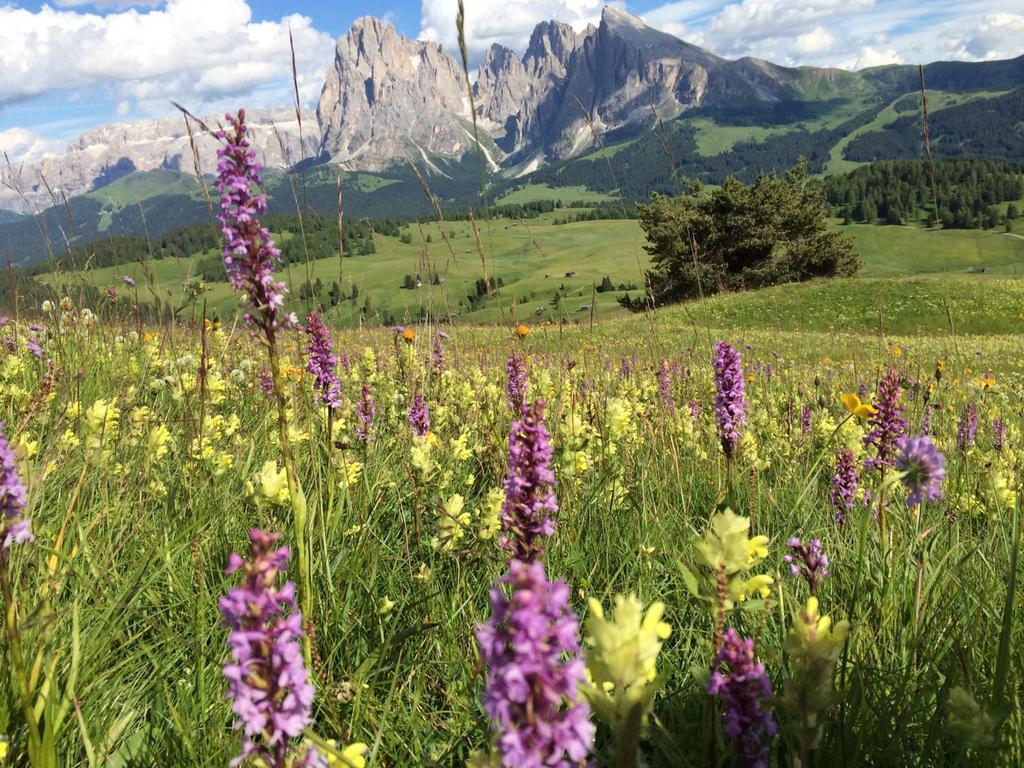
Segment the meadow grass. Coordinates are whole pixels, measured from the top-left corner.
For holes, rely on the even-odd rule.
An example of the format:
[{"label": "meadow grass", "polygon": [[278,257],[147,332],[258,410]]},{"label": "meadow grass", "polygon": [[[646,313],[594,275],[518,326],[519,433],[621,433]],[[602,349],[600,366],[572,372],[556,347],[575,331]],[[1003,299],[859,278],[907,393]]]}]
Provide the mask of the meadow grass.
[{"label": "meadow grass", "polygon": [[[748,377],[749,438],[736,463],[731,504],[771,541],[763,569],[775,579],[771,598],[730,615],[728,624],[753,637],[779,692],[788,662],[782,647],[791,611],[807,594],[781,563],[788,537],[821,538],[833,565],[820,597],[823,613],[852,620],[853,633],[839,680],[841,705],[831,713],[812,765],[1013,765],[1024,759],[1024,726],[1018,710],[1024,628],[1017,615],[1010,626],[1007,694],[1015,706],[995,751],[966,748],[949,728],[951,688],[962,685],[990,710],[1000,694],[995,679],[1017,511],[997,479],[1019,492],[1022,371],[1018,336],[883,336],[795,331],[790,323],[738,328],[737,318],[716,312],[695,321],[690,307],[578,327],[544,326],[520,340],[505,326],[451,328],[444,374],[432,367],[432,327],[421,324],[411,345],[389,332],[341,331],[333,341],[352,367],[342,366],[343,405],[329,429],[304,373],[303,335],[287,333],[281,341],[293,446],[309,507],[316,730],[324,738],[368,743],[370,765],[457,766],[488,742],[473,627],[488,616],[487,588],[503,572],[504,553],[487,537],[486,494],[502,483],[510,414],[503,389],[506,354],[526,357],[530,397],[545,397],[559,483],[557,529],[546,559],[548,572],[571,585],[573,607],[585,618],[587,596],[608,604],[616,592],[664,602],[673,631],[658,661],[665,687],[656,700],[642,754],[651,766],[708,765],[730,754],[724,734],[708,730],[707,666],[712,652],[710,615],[688,592],[679,565],[726,496],[727,473],[714,428],[710,343],[722,337],[738,345]],[[224,765],[239,749],[219,668],[227,653],[216,600],[236,579],[221,572],[231,551],[242,551],[251,525],[289,532],[291,513],[259,492],[261,466],[279,456],[274,415],[256,380],[265,355],[240,326],[203,331],[185,325],[150,328],[138,339],[133,323],[97,324],[56,308],[46,321],[53,377],[41,360],[22,352],[5,358],[0,412],[21,459],[37,543],[14,551],[12,563],[19,622],[29,657],[40,651],[46,684],[75,704],[55,738],[62,765]],[[909,429],[918,428],[926,401],[937,404],[931,430],[949,462],[944,500],[913,511],[893,491],[890,545],[863,506],[839,527],[826,498],[834,454],[842,443],[856,448],[861,431],[843,410],[839,394],[875,384],[890,366],[901,371]],[[426,396],[436,438],[427,469],[414,463],[406,412],[413,391]],[[0,699],[0,731],[10,739],[14,765],[24,765],[24,725],[11,686]],[[442,504],[459,493],[470,515],[453,547],[436,547]],[[354,435],[361,384],[370,384],[379,407],[369,447]],[[981,411],[977,445],[964,455],[956,447],[957,421],[969,401]],[[781,727],[772,758],[789,765],[795,749],[792,721],[776,710]],[[988,425],[997,413],[1010,424],[1005,448],[994,451]],[[656,371],[663,363],[675,365],[668,402],[660,394]],[[100,400],[121,410],[116,425],[93,416]],[[154,450],[150,436],[157,425],[170,429],[165,455]],[[600,731],[600,761],[608,761],[608,732]],[[938,359],[947,361],[941,381],[932,376]],[[803,407],[812,413],[808,430],[799,426]]]},{"label": "meadow grass", "polygon": [[[629,316],[616,302],[626,292],[637,295],[650,260],[642,245],[642,231],[636,221],[612,220],[554,224],[554,220],[579,212],[565,209],[524,221],[497,218],[479,225],[485,258],[482,266],[471,226],[465,222],[447,222],[454,259],[435,224],[411,225],[409,245],[394,237],[376,236],[376,254],[346,258],[341,286],[347,297],[354,281],[361,292],[355,302],[347,300],[329,312],[333,324],[357,325],[368,295],[373,305],[367,323],[381,318],[416,319],[423,307],[434,314],[474,323],[491,323],[511,320],[579,322]],[[932,310],[947,297],[952,302],[958,332],[1008,332],[1015,327],[1019,289],[1006,278],[1024,274],[1024,239],[988,230],[926,230],[909,226],[835,225],[836,229],[852,236],[864,266],[854,280],[780,287],[764,294],[740,294],[715,300],[728,319],[745,327],[767,327],[783,321],[789,327],[836,328],[865,332],[877,330],[880,311],[884,328],[896,333],[947,327],[948,323]],[[119,289],[125,273],[144,285],[146,268],[151,271],[156,295],[176,305],[183,302],[182,283],[197,283],[196,260],[216,254],[212,251],[184,259],[149,260],[146,266],[134,263],[39,279],[73,286],[81,281],[102,288],[109,286]],[[210,283],[204,296],[209,314],[234,315],[238,300],[227,283]],[[309,273],[324,284],[324,295],[340,274],[337,258],[314,260]],[[484,269],[490,277],[503,279],[504,287],[471,306],[467,301]],[[294,264],[281,274],[291,287],[292,305],[300,312],[308,305],[297,299],[299,286],[307,279],[305,264]],[[417,290],[402,289],[404,274],[425,276],[434,271],[444,278],[444,285],[432,285],[427,278]],[[927,315],[914,322],[915,307],[897,295],[902,292],[925,298]],[[606,274],[615,286],[635,286],[629,291],[595,292]],[[874,278],[915,278],[904,284]],[[971,267],[987,269],[986,274],[965,275]],[[916,276],[933,276],[936,280],[919,280]]]},{"label": "meadow grass", "polygon": [[494,201],[496,205],[509,205],[526,203],[544,200],[562,201],[567,204],[575,202],[592,202],[615,201],[615,196],[591,190],[583,185],[571,185],[554,187],[546,184],[528,184],[518,189],[512,190]]}]

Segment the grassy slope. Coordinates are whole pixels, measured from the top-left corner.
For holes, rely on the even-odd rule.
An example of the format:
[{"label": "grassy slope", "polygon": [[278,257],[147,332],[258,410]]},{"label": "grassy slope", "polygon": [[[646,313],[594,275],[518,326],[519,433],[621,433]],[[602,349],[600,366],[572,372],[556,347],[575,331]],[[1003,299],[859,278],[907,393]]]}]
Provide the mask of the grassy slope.
[{"label": "grassy slope", "polygon": [[592,191],[581,185],[573,186],[555,187],[545,184],[530,184],[524,187],[510,192],[494,201],[496,205],[509,205],[544,200],[561,200],[566,203],[573,202],[598,202],[616,199],[609,195]]},{"label": "grassy slope", "polygon": [[180,194],[192,196],[199,196],[199,187],[194,178],[174,171],[154,170],[134,173],[90,193],[87,196],[113,207],[122,207],[159,195],[169,195]]},{"label": "grassy slope", "polygon": [[[377,237],[377,254],[345,259],[343,283],[346,295],[353,280],[360,287],[359,307],[369,293],[376,313],[397,318],[416,316],[421,303],[471,322],[494,322],[509,318],[560,318],[589,322],[594,287],[607,274],[615,284],[642,284],[641,270],[648,262],[639,225],[634,221],[597,221],[554,226],[552,213],[526,223],[501,219],[480,223],[488,275],[503,278],[505,284],[496,296],[475,309],[460,305],[481,275],[481,264],[468,223],[452,222],[454,260],[434,224],[422,227],[433,241],[426,246],[431,269],[424,268],[418,229],[412,228],[413,244],[402,244],[397,238]],[[1024,238],[986,231],[927,231],[915,228],[854,225],[841,229],[854,237],[865,264],[859,279],[813,286],[786,286],[766,292],[714,299],[718,308],[742,327],[742,317],[791,318],[794,328],[807,323],[832,325],[849,292],[851,307],[876,307],[864,315],[845,308],[838,323],[866,331],[877,327],[876,292],[889,297],[885,303],[892,310],[902,289],[910,295],[923,291],[930,303],[948,295],[978,316],[962,318],[972,331],[995,332],[1016,315],[1002,297],[1024,297],[1004,290],[1015,283],[997,278],[1024,275]],[[198,257],[151,262],[159,295],[177,298]],[[144,281],[140,265],[131,264],[95,270],[87,278],[97,286],[118,286],[123,273]],[[209,285],[208,308],[228,316],[237,300],[225,282]],[[427,274],[432,268],[445,278],[445,285],[406,290],[400,288],[404,274]],[[322,281],[326,290],[339,275],[337,259],[324,259],[311,264],[311,277]],[[621,292],[596,294],[595,319],[624,315],[616,301]],[[305,306],[297,300],[298,286],[307,279],[305,265],[293,264],[285,278],[290,280],[296,310]],[[335,322],[357,323],[358,309],[348,300],[333,311]],[[915,325],[913,307],[908,305],[900,327],[907,332],[935,325],[935,316]],[[945,275],[950,279],[868,282],[872,279]],[[984,266],[991,274],[966,276],[967,268]],[[564,296],[559,311],[550,305],[556,289]]]},{"label": "grassy slope", "polygon": [[[864,163],[847,160],[842,155],[849,142],[863,134],[881,130],[907,113],[896,111],[895,106],[905,98],[917,94],[903,94],[882,108],[874,120],[851,132],[831,148],[829,161],[825,170],[827,174],[850,172]],[[989,92],[983,91],[967,94],[948,93],[939,91],[928,91],[929,112],[932,114],[945,108],[959,105],[977,99],[990,98],[1000,95],[1005,92]]]}]

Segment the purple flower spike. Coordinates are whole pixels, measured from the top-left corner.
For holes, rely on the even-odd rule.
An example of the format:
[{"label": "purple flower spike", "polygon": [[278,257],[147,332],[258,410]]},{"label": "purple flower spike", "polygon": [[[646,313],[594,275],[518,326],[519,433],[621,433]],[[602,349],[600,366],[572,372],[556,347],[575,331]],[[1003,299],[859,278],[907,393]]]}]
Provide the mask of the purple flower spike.
[{"label": "purple flower spike", "polygon": [[376,405],[371,388],[366,382],[361,385],[360,399],[356,407],[357,422],[356,429],[357,438],[365,445],[371,442],[373,423],[376,412]]},{"label": "purple flower spike", "polygon": [[672,370],[667,360],[662,360],[659,365],[656,372],[659,399],[662,406],[670,412],[675,412],[675,404],[672,389]]},{"label": "purple flower spike", "polygon": [[701,412],[701,408],[699,402],[695,400],[690,400],[689,405],[690,414],[695,427],[699,426]]},{"label": "purple flower spike", "polygon": [[903,481],[908,490],[907,505],[913,505],[928,501],[935,501],[942,498],[942,485],[945,475],[945,458],[936,448],[928,436],[916,436],[904,440],[901,452],[896,461],[896,468],[905,474]]},{"label": "purple flower spike", "polygon": [[23,517],[27,501],[27,493],[18,471],[15,453],[10,447],[7,438],[2,432],[4,425],[0,421],[0,513],[0,540],[5,551],[13,544],[20,544],[33,541],[31,522]]},{"label": "purple flower spike", "polygon": [[442,342],[448,339],[449,335],[443,331],[437,331],[434,336],[432,351],[432,359],[431,363],[432,371],[435,376],[439,376],[444,373],[446,366],[446,352]]},{"label": "purple flower spike", "polygon": [[265,366],[263,366],[258,373],[257,382],[260,389],[266,395],[268,399],[273,399],[275,388],[273,378],[269,369]]},{"label": "purple flower spike", "polygon": [[828,575],[829,559],[823,550],[822,543],[818,538],[804,544],[800,538],[794,537],[787,542],[793,553],[784,555],[783,560],[788,564],[791,575],[803,577],[807,583],[811,594],[815,594]]},{"label": "purple flower spike", "polygon": [[[754,640],[740,637],[732,627],[726,631],[722,647],[715,658],[709,689],[709,693],[720,698],[723,708],[722,716],[723,728],[732,741],[738,765],[753,768],[768,768],[769,739],[778,730],[767,702],[773,695],[773,689],[762,664],[754,662]],[[724,673],[718,669],[724,665],[729,669]]]},{"label": "purple flower spike", "polygon": [[123,275],[122,280],[124,285],[129,288],[133,288],[136,286],[136,282],[133,278],[128,275]]},{"label": "purple flower spike", "polygon": [[845,524],[847,515],[854,510],[857,496],[859,479],[855,456],[850,449],[841,449],[837,457],[836,468],[831,483],[829,498],[835,514],[836,523],[840,525]]},{"label": "purple flower spike", "polygon": [[932,419],[937,406],[931,403],[925,403],[922,414],[920,433],[926,435],[930,435],[932,428]]},{"label": "purple flower spike", "polygon": [[[487,669],[484,703],[494,737],[495,752],[505,768],[544,767],[571,768],[584,764],[590,752],[595,730],[589,719],[589,706],[579,693],[580,686],[585,683],[585,669],[578,638],[579,621],[569,604],[569,588],[563,581],[548,582],[542,564],[512,560],[509,573],[489,591],[492,614],[489,622],[478,627],[475,634]],[[509,584],[511,593],[507,598],[499,584]]]},{"label": "purple flower spike", "polygon": [[992,445],[994,450],[998,451],[1002,451],[1005,445],[1006,431],[1006,424],[1004,420],[997,417],[992,420]]},{"label": "purple flower spike", "polygon": [[[221,195],[219,219],[224,239],[223,256],[227,273],[233,289],[246,292],[248,301],[259,315],[258,324],[266,330],[276,327],[277,310],[283,305],[286,289],[284,283],[273,280],[273,270],[280,259],[280,253],[266,228],[261,225],[260,218],[266,211],[266,195],[253,189],[262,188],[261,167],[246,137],[245,111],[240,109],[237,116],[225,115],[231,131],[219,130],[217,135],[225,144],[218,152],[218,179],[214,185]],[[250,314],[246,314],[247,321],[257,320]]]},{"label": "purple flower spike", "polygon": [[430,432],[430,420],[429,409],[421,394],[416,394],[414,398],[412,406],[408,409],[408,421],[413,433],[417,437],[424,437]]},{"label": "purple flower spike", "polygon": [[963,453],[968,452],[975,442],[978,419],[977,405],[968,402],[958,425],[957,436],[957,447]]},{"label": "purple flower spike", "polygon": [[508,356],[506,365],[507,377],[507,393],[509,406],[513,414],[517,414],[522,410],[526,397],[528,384],[524,358],[513,352]]},{"label": "purple flower spike", "polygon": [[745,387],[740,356],[737,350],[726,342],[719,341],[716,345],[713,365],[716,390],[715,408],[719,436],[724,454],[730,459],[734,454],[746,419],[745,406]]},{"label": "purple flower spike", "polygon": [[340,384],[335,371],[337,359],[333,352],[333,345],[329,331],[318,312],[310,312],[307,318],[305,332],[309,338],[306,350],[308,356],[307,371],[313,375],[317,402],[334,409],[340,407]]},{"label": "purple flower spike", "polygon": [[520,420],[513,422],[509,439],[508,470],[504,483],[505,501],[501,511],[502,546],[511,551],[514,559],[529,562],[539,559],[545,550],[546,539],[554,533],[555,524],[550,515],[557,512],[557,501],[554,493],[555,477],[551,467],[552,451],[549,434],[543,420],[544,401],[539,399],[531,406],[524,408]]},{"label": "purple flower spike", "polygon": [[877,412],[871,416],[868,422],[869,430],[864,438],[865,448],[875,448],[875,456],[865,461],[865,468],[883,469],[891,466],[908,424],[903,418],[902,393],[897,372],[891,369],[881,381],[874,405]]},{"label": "purple flower spike", "polygon": [[[243,731],[242,754],[230,763],[235,767],[255,757],[271,768],[284,768],[289,764],[290,740],[300,738],[309,723],[315,688],[309,682],[299,641],[303,635],[302,616],[295,606],[295,587],[291,581],[278,588],[277,577],[286,571],[289,555],[288,547],[275,548],[280,536],[253,528],[250,534],[250,557],[248,561],[236,554],[231,555],[226,573],[243,572],[241,585],[230,589],[219,601],[220,612],[229,631],[228,642],[233,658],[222,667],[237,720],[234,727]],[[311,748],[302,758],[304,765],[326,768],[326,761]]]}]

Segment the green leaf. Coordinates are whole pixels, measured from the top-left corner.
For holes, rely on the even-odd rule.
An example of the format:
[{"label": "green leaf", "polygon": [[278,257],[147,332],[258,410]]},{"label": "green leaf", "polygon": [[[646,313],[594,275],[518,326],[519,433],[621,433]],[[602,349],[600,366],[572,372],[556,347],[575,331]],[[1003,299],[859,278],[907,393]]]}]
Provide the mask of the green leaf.
[{"label": "green leaf", "polygon": [[689,592],[695,597],[700,598],[699,582],[697,576],[680,560],[678,565],[684,584]]}]

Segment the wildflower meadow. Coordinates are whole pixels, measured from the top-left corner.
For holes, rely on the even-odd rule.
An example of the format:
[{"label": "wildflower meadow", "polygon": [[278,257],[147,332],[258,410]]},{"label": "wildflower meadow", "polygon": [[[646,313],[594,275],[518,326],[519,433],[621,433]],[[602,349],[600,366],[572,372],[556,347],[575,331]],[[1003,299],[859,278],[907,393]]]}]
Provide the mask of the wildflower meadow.
[{"label": "wildflower meadow", "polygon": [[314,307],[294,314],[274,273],[279,253],[264,226],[260,173],[240,114],[228,117],[217,180],[225,265],[244,306],[237,319],[152,322],[108,317],[68,295],[3,320],[0,372],[0,579],[5,620],[0,649],[0,766],[507,766],[1008,766],[1024,764],[1020,563],[1024,371],[1019,336],[865,336],[727,327],[668,309],[594,324],[455,326],[429,318],[386,329],[334,329]]}]

